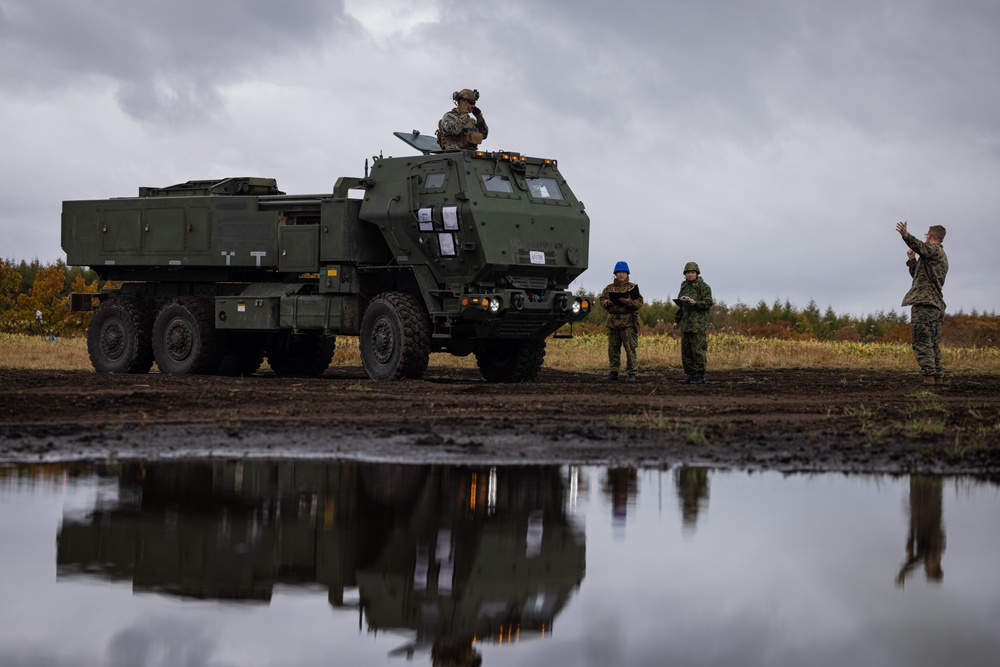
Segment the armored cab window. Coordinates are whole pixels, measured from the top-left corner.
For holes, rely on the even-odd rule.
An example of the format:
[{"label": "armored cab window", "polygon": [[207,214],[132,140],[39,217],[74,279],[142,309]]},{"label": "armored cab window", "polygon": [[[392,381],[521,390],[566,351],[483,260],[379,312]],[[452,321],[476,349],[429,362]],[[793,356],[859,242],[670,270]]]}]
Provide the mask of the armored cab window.
[{"label": "armored cab window", "polygon": [[446,177],[445,173],[431,173],[426,175],[424,183],[424,190],[438,189],[443,187],[445,183]]},{"label": "armored cab window", "polygon": [[507,193],[512,193],[513,191],[512,185],[508,177],[500,175],[484,174],[481,176],[485,187],[488,192]]},{"label": "armored cab window", "polygon": [[556,200],[563,200],[564,197],[555,179],[551,178],[525,178],[530,194],[534,198]]}]

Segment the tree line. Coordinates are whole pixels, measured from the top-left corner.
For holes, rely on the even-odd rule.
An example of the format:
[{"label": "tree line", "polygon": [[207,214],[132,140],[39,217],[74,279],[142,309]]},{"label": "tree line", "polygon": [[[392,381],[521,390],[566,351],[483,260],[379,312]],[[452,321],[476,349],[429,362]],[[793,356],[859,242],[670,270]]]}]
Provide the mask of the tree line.
[{"label": "tree line", "polygon": [[[860,317],[838,314],[829,306],[823,311],[813,299],[802,309],[787,300],[768,303],[762,300],[755,305],[739,303],[732,305],[717,301],[710,314],[710,330],[757,338],[772,338],[790,340],[877,342],[909,342],[910,327],[907,315],[891,311],[882,311]],[[945,344],[969,347],[1000,347],[1000,318],[995,313],[959,312],[946,315],[943,336]],[[678,307],[671,300],[661,301],[654,300],[645,302],[639,313],[641,335],[670,333]],[[579,289],[576,295],[592,299],[594,306],[584,322],[575,326],[592,331],[602,330],[607,314],[597,303],[595,294]]]},{"label": "tree line", "polygon": [[[96,293],[103,289],[117,286],[102,282],[93,271],[85,267],[69,267],[61,259],[54,264],[43,265],[36,259],[30,262],[0,259],[0,332],[62,336],[83,334],[92,313],[68,311],[69,293]],[[724,332],[751,337],[797,340],[880,342],[904,342],[909,340],[909,323],[906,315],[891,311],[858,317],[838,314],[829,306],[823,311],[813,299],[802,309],[787,300],[768,303],[762,300],[755,305],[717,303],[711,312],[711,331]],[[951,345],[973,347],[1000,347],[1000,318],[994,313],[959,313],[945,315],[944,342]],[[641,333],[651,335],[671,332],[677,307],[671,300],[662,301],[652,300],[639,310]],[[595,305],[584,321],[574,326],[578,331],[602,331],[607,314],[597,303],[595,294],[579,289],[576,296],[590,298]]]}]

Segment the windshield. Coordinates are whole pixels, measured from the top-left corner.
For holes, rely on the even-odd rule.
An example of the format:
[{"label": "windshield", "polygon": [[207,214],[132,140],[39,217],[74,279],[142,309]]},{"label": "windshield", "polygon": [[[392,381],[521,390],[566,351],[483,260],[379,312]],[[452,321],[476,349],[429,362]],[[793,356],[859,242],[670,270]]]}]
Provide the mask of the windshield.
[{"label": "windshield", "polygon": [[487,192],[512,193],[513,190],[511,183],[507,176],[497,175],[483,174],[482,179]]},{"label": "windshield", "polygon": [[545,199],[564,200],[563,195],[555,179],[551,178],[525,178],[530,193],[533,198]]}]

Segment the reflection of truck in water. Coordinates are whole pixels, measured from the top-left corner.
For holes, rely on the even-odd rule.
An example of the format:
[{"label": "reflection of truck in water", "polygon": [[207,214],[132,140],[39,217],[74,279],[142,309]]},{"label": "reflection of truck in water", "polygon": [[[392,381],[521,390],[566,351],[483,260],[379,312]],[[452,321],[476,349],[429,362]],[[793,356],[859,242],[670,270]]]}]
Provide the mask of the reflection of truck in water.
[{"label": "reflection of truck in water", "polygon": [[563,325],[584,318],[592,304],[568,291],[568,285],[588,267],[589,219],[554,161],[507,152],[441,151],[417,133],[395,133],[423,153],[418,156],[377,158],[364,177],[341,177],[329,194],[285,195],[271,178],[239,178],[193,181],[161,188],[142,187],[137,197],[63,202],[62,243],[69,264],[90,266],[102,279],[124,281],[120,288],[95,295],[73,294],[72,310],[95,310],[88,332],[88,352],[98,372],[147,373],[154,361],[163,373],[250,374],[265,358],[278,375],[319,376],[331,363],[336,335],[358,336],[363,365],[371,379],[422,377],[431,351],[474,356],[485,380],[509,382],[534,379],[544,359],[545,338]]},{"label": "reflection of truck in water", "polygon": [[118,498],[108,506],[97,506],[82,520],[65,517],[57,541],[58,577],[90,576],[131,581],[134,589],[195,598],[268,601],[275,585],[324,585],[334,608],[358,606],[371,630],[404,629],[417,633],[411,650],[424,646],[461,646],[475,636],[477,641],[513,641],[535,633],[550,632],[554,619],[583,580],[585,569],[584,535],[566,516],[566,480],[557,466],[486,469],[346,463],[223,462],[198,464],[165,463],[124,465],[119,472]]}]

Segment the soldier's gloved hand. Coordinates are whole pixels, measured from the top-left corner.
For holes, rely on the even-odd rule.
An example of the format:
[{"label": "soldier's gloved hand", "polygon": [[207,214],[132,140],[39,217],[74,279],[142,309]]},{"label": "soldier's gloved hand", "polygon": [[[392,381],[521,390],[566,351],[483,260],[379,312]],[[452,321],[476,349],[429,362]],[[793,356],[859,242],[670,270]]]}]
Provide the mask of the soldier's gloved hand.
[{"label": "soldier's gloved hand", "polygon": [[468,136],[469,141],[474,144],[478,144],[482,142],[484,138],[483,134],[479,132],[470,132]]},{"label": "soldier's gloved hand", "polygon": [[476,106],[471,109],[471,113],[476,116],[478,117],[482,115],[482,110]]}]

